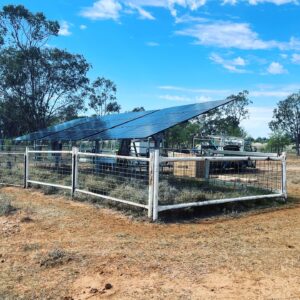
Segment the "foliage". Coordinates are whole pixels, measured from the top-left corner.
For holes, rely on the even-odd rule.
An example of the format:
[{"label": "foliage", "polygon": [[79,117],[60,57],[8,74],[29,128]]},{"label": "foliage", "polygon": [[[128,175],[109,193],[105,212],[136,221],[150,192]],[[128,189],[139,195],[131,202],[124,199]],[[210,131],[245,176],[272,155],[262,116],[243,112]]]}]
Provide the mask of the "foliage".
[{"label": "foliage", "polygon": [[1,51],[0,56],[0,89],[1,93],[0,97],[1,119],[5,136],[15,136],[27,132],[33,131],[48,126],[54,120],[57,115],[63,115],[71,109],[76,111],[83,109],[83,101],[81,88],[84,88],[88,81],[85,75],[89,66],[83,57],[79,55],[74,55],[62,50],[56,49],[45,49],[31,48],[27,50],[21,50],[13,48],[9,48]]},{"label": "foliage", "polygon": [[98,77],[91,85],[89,89],[89,105],[96,113],[96,114],[101,116],[112,113],[119,112],[121,107],[116,100],[116,96],[117,88],[114,82],[110,80],[103,77]]},{"label": "foliage", "polygon": [[[48,126],[55,122],[69,120],[77,117],[79,112],[85,110],[85,98],[89,95],[93,107],[99,105],[99,100],[104,101],[105,112],[114,112],[120,110],[120,106],[114,101],[116,88],[114,82],[99,77],[89,88],[89,80],[86,76],[90,66],[82,55],[72,54],[66,51],[51,47],[47,44],[50,39],[57,36],[60,28],[58,22],[47,19],[43,13],[32,13],[21,5],[6,5],[0,12],[0,124],[2,131],[2,137],[12,137],[37,130]],[[96,92],[104,85],[105,89],[100,94]]]},{"label": "foliage", "polygon": [[276,151],[279,155],[282,151],[283,153],[284,148],[290,144],[291,142],[290,138],[285,134],[281,131],[274,131],[270,137],[267,144],[267,150],[271,152]]},{"label": "foliage", "polygon": [[233,100],[229,104],[212,110],[205,115],[199,117],[196,122],[188,122],[176,126],[168,130],[165,136],[167,147],[173,148],[174,147],[185,147],[189,148],[192,147],[192,143],[193,137],[200,134],[203,135],[214,135],[218,134],[235,136],[240,137],[245,137],[248,135],[240,125],[241,121],[247,118],[249,114],[247,106],[253,102],[248,97],[248,93],[246,90],[235,95],[230,95],[227,99]]},{"label": "foliage", "polygon": [[166,147],[169,148],[175,148],[179,147],[190,148],[192,147],[193,139],[194,136],[198,134],[200,130],[200,125],[196,122],[185,122],[187,123],[180,124],[173,127],[166,131],[165,137]]},{"label": "foliage", "polygon": [[300,147],[299,149],[300,141],[300,92],[289,95],[285,100],[283,100],[278,103],[278,107],[274,109],[273,116],[273,120],[269,124],[270,129],[273,131],[280,131],[284,133],[294,140],[296,147],[297,155],[300,155]]},{"label": "foliage", "polygon": [[3,45],[16,48],[23,50],[27,50],[33,48],[39,48],[45,45],[51,36],[57,36],[59,31],[59,22],[47,20],[43,13],[39,13],[33,14],[21,5],[13,6],[15,5],[8,5],[3,7],[2,11],[0,11],[0,46]]},{"label": "foliage", "polygon": [[205,115],[198,119],[201,126],[201,135],[213,135],[218,134],[236,136],[241,137],[245,137],[247,134],[241,126],[241,121],[249,117],[249,112],[247,106],[253,102],[248,98],[248,91],[244,91],[240,92],[236,95],[231,95],[225,99],[231,100],[233,101],[225,105],[215,109],[209,112]]},{"label": "foliage", "polygon": [[145,108],[143,107],[136,107],[131,111],[134,112],[141,112],[145,111]]}]

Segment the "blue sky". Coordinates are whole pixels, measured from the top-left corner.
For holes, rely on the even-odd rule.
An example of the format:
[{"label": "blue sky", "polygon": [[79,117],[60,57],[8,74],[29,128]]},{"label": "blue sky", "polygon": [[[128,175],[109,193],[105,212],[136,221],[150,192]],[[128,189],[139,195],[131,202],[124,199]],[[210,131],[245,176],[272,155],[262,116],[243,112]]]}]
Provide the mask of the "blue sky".
[{"label": "blue sky", "polygon": [[32,11],[43,11],[49,19],[59,20],[61,27],[60,36],[49,41],[49,45],[67,49],[71,52],[83,54],[93,66],[89,74],[92,79],[98,76],[104,76],[114,81],[118,88],[118,99],[124,112],[138,106],[143,106],[147,109],[160,108],[204,101],[222,99],[231,94],[245,89],[249,91],[253,103],[250,108],[250,118],[242,123],[245,128],[252,136],[267,136],[269,132],[268,125],[277,102],[293,92],[300,90],[300,27],[299,19],[300,7],[298,1],[282,0],[226,0],[222,1],[198,0],[45,0],[28,0],[12,1],[0,0],[0,4],[22,4]]}]

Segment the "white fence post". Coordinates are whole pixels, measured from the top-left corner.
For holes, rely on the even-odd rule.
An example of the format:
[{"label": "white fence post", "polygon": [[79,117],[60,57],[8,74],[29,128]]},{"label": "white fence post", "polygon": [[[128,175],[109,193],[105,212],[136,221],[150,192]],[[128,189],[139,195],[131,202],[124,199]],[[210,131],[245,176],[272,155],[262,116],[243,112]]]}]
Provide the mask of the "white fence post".
[{"label": "white fence post", "polygon": [[286,168],[286,154],[284,151],[281,156],[282,160],[282,194],[283,194],[285,199],[287,199],[287,185]]},{"label": "white fence post", "polygon": [[71,173],[72,183],[71,194],[72,198],[74,197],[76,190],[76,189],[78,185],[78,151],[79,151],[77,147],[73,147],[72,150],[72,175]]},{"label": "white fence post", "polygon": [[148,216],[151,220],[153,216],[153,185],[154,187],[153,183],[154,179],[153,173],[154,169],[154,153],[155,152],[151,151],[149,157],[149,190],[148,207]]},{"label": "white fence post", "polygon": [[28,188],[29,171],[29,147],[26,147],[25,151],[24,160],[24,188]]},{"label": "white fence post", "polygon": [[158,209],[159,191],[159,175],[160,157],[159,151],[160,150],[156,149],[154,151],[154,160],[153,179],[153,221],[156,221],[158,218]]}]

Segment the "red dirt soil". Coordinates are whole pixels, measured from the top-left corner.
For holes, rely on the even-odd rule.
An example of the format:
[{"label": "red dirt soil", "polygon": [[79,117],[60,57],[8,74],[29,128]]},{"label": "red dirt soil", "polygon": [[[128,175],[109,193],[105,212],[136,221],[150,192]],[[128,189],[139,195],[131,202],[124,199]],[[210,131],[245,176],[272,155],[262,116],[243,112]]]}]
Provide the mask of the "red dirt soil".
[{"label": "red dirt soil", "polygon": [[[289,178],[289,194],[293,200],[289,205],[261,210],[256,210],[241,214],[236,217],[224,216],[181,223],[163,224],[154,224],[128,217],[119,212],[73,201],[58,195],[47,196],[35,190],[26,190],[8,187],[0,189],[0,193],[11,198],[12,204],[19,209],[14,215],[0,217],[0,299],[121,299],[300,299],[300,160],[294,159],[288,162]],[[53,259],[53,264],[41,263],[50,260],[48,253],[56,249],[64,253],[63,258]]]}]

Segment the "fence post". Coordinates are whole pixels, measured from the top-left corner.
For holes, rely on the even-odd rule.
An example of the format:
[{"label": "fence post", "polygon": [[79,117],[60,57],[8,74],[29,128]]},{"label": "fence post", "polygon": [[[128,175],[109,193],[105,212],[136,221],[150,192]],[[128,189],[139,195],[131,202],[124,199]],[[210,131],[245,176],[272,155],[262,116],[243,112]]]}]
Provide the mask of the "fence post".
[{"label": "fence post", "polygon": [[72,147],[72,172],[71,176],[72,184],[71,193],[72,199],[74,196],[76,191],[78,180],[78,148],[76,147]]},{"label": "fence post", "polygon": [[159,189],[159,174],[160,156],[159,151],[160,150],[156,149],[154,151],[154,159],[153,178],[153,221],[156,221],[158,218],[158,207]]},{"label": "fence post", "polygon": [[205,159],[204,166],[204,179],[208,180],[209,179],[210,165],[210,161],[207,159]]},{"label": "fence post", "polygon": [[153,185],[154,187],[153,182],[154,178],[153,174],[154,168],[154,153],[151,149],[149,156],[149,190],[148,207],[148,218],[152,219],[153,215]]},{"label": "fence post", "polygon": [[29,147],[27,147],[25,148],[24,163],[24,188],[28,188],[29,171]]},{"label": "fence post", "polygon": [[286,168],[286,154],[284,151],[281,156],[282,160],[282,194],[284,195],[285,201],[287,198],[287,185]]}]

